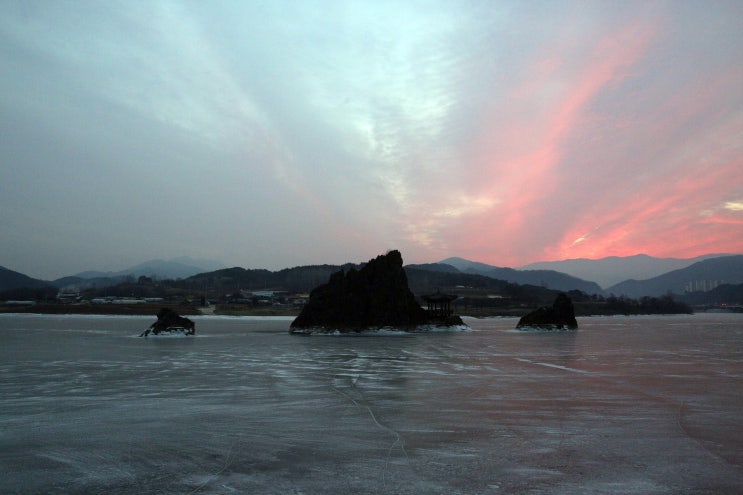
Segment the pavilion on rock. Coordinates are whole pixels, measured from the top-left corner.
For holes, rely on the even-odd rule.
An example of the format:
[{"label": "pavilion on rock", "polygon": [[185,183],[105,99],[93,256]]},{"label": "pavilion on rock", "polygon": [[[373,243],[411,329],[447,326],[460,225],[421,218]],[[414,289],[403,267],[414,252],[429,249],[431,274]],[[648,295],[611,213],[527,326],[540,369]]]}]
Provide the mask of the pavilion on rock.
[{"label": "pavilion on rock", "polygon": [[445,294],[438,291],[434,294],[421,296],[422,298],[427,304],[427,312],[431,317],[440,318],[447,318],[453,314],[453,310],[451,308],[451,302],[458,298],[458,295]]}]

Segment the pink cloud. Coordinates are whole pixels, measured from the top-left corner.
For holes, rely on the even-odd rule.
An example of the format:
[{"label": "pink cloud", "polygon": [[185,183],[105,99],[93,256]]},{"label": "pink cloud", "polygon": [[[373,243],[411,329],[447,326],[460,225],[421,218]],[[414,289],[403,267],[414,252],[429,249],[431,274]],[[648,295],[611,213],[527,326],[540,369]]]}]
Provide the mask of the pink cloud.
[{"label": "pink cloud", "polygon": [[435,234],[447,238],[449,252],[498,265],[518,266],[541,259],[592,258],[643,253],[659,256],[694,256],[710,252],[740,252],[743,248],[743,211],[724,207],[743,199],[743,184],[740,135],[741,119],[735,97],[743,86],[743,69],[736,65],[676,81],[658,41],[666,33],[659,24],[641,21],[627,24],[598,40],[590,51],[571,55],[576,46],[568,42],[556,44],[541,52],[514,83],[511,91],[483,114],[482,132],[467,161],[468,191],[474,196],[492,198],[492,207],[458,219],[456,224],[444,225]]},{"label": "pink cloud", "polygon": [[732,154],[721,157],[710,166],[700,167],[691,159],[691,164],[682,162],[678,164],[677,175],[667,175],[646,184],[626,201],[619,204],[609,201],[598,204],[589,212],[577,218],[558,243],[546,252],[550,258],[557,259],[584,257],[594,258],[612,255],[619,256],[644,253],[660,256],[694,256],[710,252],[740,252],[743,245],[743,214],[725,209],[723,200],[742,186],[735,180],[743,166],[743,162]]},{"label": "pink cloud", "polygon": [[500,100],[506,103],[491,108],[482,121],[484,131],[474,149],[468,171],[471,187],[477,195],[492,197],[496,206],[479,215],[460,220],[460,224],[449,228],[446,236],[457,240],[453,249],[475,258],[500,264],[516,264],[529,262],[542,253],[545,244],[559,239],[562,233],[558,222],[551,222],[563,202],[572,203],[571,195],[582,192],[572,191],[561,180],[564,165],[566,141],[583,137],[574,135],[591,119],[590,104],[600,92],[617,84],[626,74],[627,69],[641,57],[654,37],[654,30],[649,23],[640,22],[626,25],[598,40],[594,47],[586,53],[573,54],[576,47],[572,41],[554,45],[540,54],[511,92]]}]

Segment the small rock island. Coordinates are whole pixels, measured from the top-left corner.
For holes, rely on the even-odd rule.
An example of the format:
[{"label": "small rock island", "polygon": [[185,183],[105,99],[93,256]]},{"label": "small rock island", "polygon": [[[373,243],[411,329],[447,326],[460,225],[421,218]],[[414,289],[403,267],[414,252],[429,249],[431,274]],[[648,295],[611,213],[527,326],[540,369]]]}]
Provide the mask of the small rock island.
[{"label": "small rock island", "polygon": [[154,323],[139,336],[142,337],[147,337],[150,333],[154,335],[165,334],[172,334],[195,335],[195,323],[191,320],[181,316],[170,308],[162,308],[157,315],[157,321]]},{"label": "small rock island", "polygon": [[297,334],[328,333],[351,333],[388,327],[406,331],[418,331],[425,325],[448,326],[464,325],[459,316],[433,314],[421,307],[409,287],[400,251],[394,250],[368,261],[361,269],[341,270],[331,275],[328,282],[312,290],[308,303],[290,326],[290,333]]},{"label": "small rock island", "polygon": [[530,328],[544,330],[576,330],[578,326],[572,301],[565,293],[559,293],[551,307],[545,306],[539,308],[527,314],[520,319],[516,327],[518,329],[528,329]]}]

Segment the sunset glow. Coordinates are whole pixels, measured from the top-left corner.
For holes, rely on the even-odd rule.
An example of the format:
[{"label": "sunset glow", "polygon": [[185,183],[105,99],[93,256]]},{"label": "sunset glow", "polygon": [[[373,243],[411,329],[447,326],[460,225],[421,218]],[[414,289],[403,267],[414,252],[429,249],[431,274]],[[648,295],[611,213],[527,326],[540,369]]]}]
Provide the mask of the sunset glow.
[{"label": "sunset glow", "polygon": [[400,249],[407,263],[435,262],[453,255],[500,266],[520,266],[536,261],[644,254],[668,258],[743,251],[743,5],[739,2],[481,2],[273,2],[156,2],[140,3],[48,3],[4,2],[0,8],[0,47],[5,77],[0,81],[1,131],[0,265],[47,279],[89,269],[118,269],[147,259],[186,255],[218,259],[230,266],[271,268],[365,260],[389,249]]}]

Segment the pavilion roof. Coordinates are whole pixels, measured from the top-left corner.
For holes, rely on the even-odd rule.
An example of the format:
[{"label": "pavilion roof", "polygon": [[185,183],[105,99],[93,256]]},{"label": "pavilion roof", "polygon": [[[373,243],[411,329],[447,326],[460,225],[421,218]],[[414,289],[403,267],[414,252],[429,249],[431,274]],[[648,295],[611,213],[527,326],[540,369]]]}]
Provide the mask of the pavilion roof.
[{"label": "pavilion roof", "polygon": [[458,295],[447,294],[437,291],[436,293],[428,295],[423,295],[422,298],[427,302],[441,302],[452,301],[458,298]]}]

